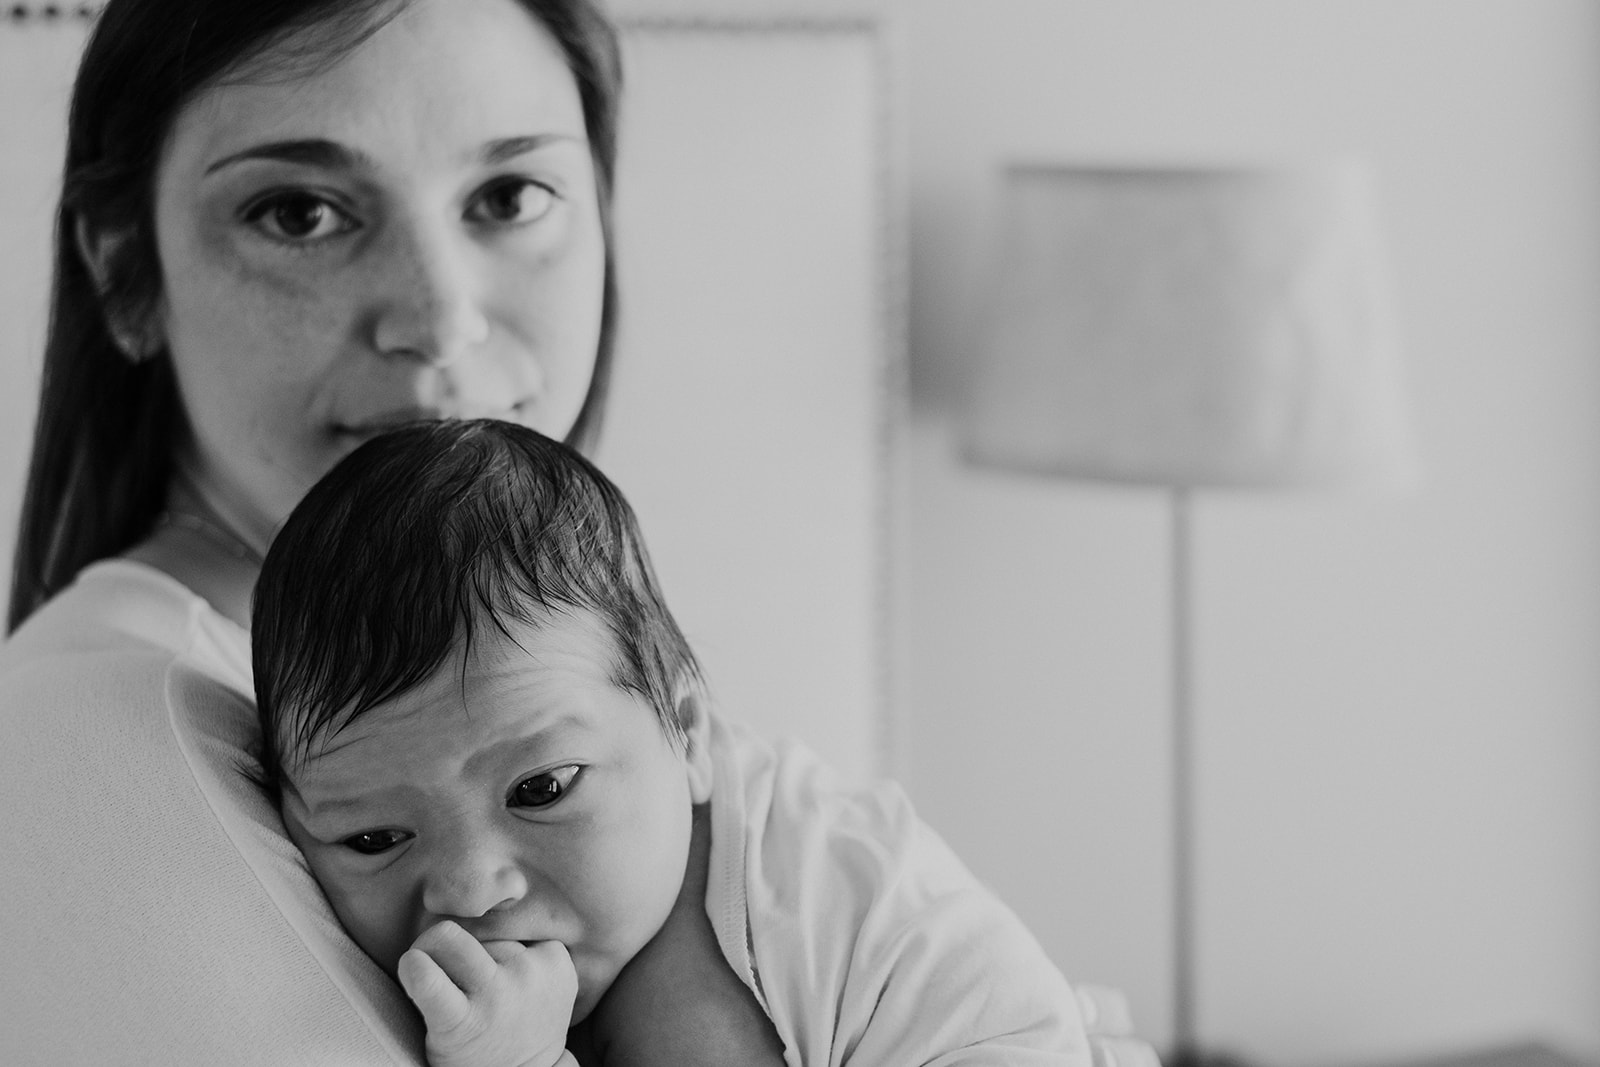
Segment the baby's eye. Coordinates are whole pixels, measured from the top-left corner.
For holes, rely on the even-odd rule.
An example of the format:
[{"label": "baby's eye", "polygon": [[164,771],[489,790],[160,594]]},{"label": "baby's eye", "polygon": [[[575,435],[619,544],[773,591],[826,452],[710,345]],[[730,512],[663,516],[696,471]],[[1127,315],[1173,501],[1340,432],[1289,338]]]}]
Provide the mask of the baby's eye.
[{"label": "baby's eye", "polygon": [[340,842],[347,848],[364,855],[374,855],[386,852],[414,836],[404,831],[392,830],[374,830],[353,835]]},{"label": "baby's eye", "polygon": [[547,807],[562,799],[572,787],[582,769],[580,765],[568,765],[524,779],[514,787],[508,799],[510,806],[538,808]]},{"label": "baby's eye", "polygon": [[309,243],[355,230],[357,224],[349,215],[323,198],[307,192],[289,191],[266,196],[250,205],[243,214],[244,220],[277,240],[296,243]]},{"label": "baby's eye", "polygon": [[468,206],[466,216],[470,221],[500,225],[534,222],[549,212],[555,201],[554,193],[547,186],[522,178],[512,178],[491,183],[482,189]]}]

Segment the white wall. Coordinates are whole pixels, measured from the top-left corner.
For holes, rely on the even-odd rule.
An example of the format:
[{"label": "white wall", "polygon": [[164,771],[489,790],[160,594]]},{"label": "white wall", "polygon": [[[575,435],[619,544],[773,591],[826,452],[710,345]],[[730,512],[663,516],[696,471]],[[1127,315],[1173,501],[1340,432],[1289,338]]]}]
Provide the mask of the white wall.
[{"label": "white wall", "polygon": [[1426,473],[1405,497],[1202,497],[1197,515],[1201,1031],[1213,1043],[1278,1065],[1364,1064],[1536,1036],[1581,1054],[1600,1055],[1600,316],[1600,9],[1586,0],[909,0],[904,10],[912,204],[912,360],[916,394],[909,607],[914,793],[923,811],[1030,922],[1070,975],[1123,984],[1147,1033],[1162,1041],[1170,1030],[1166,696],[1166,514],[1158,494],[1009,478],[962,468],[953,457],[948,411],[966,373],[988,248],[984,223],[995,165],[1006,157],[1268,159],[1359,152],[1374,164],[1382,183]]},{"label": "white wall", "polygon": [[30,453],[48,312],[49,264],[71,76],[83,35],[78,27],[30,26],[0,40],[0,149],[0,185],[6,200],[0,210],[0,329],[0,562],[0,603],[8,602],[12,559],[21,504],[21,489]]}]

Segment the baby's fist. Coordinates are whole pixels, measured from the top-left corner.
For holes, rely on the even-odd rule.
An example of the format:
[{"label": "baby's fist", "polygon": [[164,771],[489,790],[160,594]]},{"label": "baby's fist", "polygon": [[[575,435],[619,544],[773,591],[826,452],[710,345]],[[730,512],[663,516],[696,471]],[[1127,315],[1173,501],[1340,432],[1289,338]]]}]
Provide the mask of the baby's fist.
[{"label": "baby's fist", "polygon": [[427,1028],[426,1047],[430,1067],[573,1067],[574,1062],[564,1047],[577,990],[576,974],[565,946],[552,940],[526,946],[514,941],[479,942],[455,922],[444,921],[423,932],[398,962],[398,978],[422,1015]]}]

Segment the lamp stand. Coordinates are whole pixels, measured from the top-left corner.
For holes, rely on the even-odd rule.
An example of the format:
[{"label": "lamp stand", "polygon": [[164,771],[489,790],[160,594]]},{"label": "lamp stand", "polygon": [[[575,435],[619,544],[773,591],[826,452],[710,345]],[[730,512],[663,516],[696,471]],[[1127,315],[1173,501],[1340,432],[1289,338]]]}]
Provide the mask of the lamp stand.
[{"label": "lamp stand", "polygon": [[1193,686],[1193,607],[1192,508],[1191,489],[1181,485],[1170,488],[1171,516],[1171,734],[1173,877],[1173,958],[1174,1048],[1168,1067],[1197,1067],[1201,1060],[1196,1035],[1195,1004],[1195,926]]},{"label": "lamp stand", "polygon": [[1195,701],[1193,490],[1185,485],[1170,486],[1171,576],[1171,748],[1173,875],[1172,891],[1174,1040],[1171,1052],[1162,1058],[1164,1067],[1255,1067],[1250,1062],[1229,1052],[1202,1050],[1198,1037],[1196,1002],[1197,978],[1196,866]]}]

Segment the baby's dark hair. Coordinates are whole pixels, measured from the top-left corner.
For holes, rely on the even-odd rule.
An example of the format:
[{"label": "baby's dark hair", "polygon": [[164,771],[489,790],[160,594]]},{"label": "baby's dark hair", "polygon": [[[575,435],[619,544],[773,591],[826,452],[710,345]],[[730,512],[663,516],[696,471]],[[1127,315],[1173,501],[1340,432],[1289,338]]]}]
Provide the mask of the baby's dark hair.
[{"label": "baby's dark hair", "polygon": [[420,685],[477,637],[496,631],[510,638],[509,624],[539,625],[552,612],[592,610],[609,629],[617,654],[612,680],[651,702],[668,736],[681,746],[686,736],[675,705],[680,685],[702,683],[698,663],[662,597],[632,510],[614,484],[572,448],[513,423],[481,420],[413,424],[379,436],[357,448],[313,487],[275,538],[254,591],[252,624],[254,680],[262,729],[264,782],[269,787],[367,711]]}]

